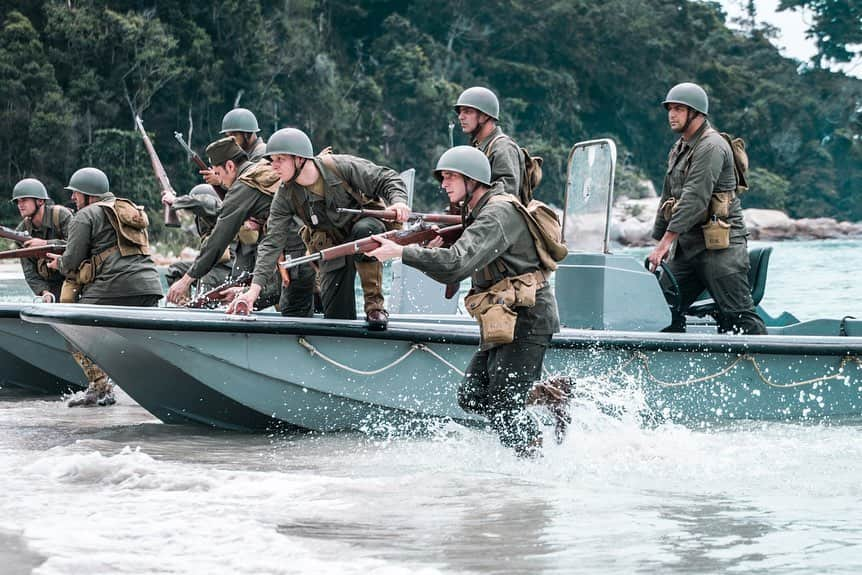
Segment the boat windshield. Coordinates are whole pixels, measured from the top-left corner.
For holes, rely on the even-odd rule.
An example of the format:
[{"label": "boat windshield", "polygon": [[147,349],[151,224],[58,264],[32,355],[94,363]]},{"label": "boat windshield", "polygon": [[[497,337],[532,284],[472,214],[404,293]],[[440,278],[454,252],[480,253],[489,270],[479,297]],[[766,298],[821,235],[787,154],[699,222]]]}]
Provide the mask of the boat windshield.
[{"label": "boat windshield", "polygon": [[569,154],[563,228],[563,236],[569,251],[609,253],[609,243],[616,155],[616,144],[609,138],[576,143]]}]

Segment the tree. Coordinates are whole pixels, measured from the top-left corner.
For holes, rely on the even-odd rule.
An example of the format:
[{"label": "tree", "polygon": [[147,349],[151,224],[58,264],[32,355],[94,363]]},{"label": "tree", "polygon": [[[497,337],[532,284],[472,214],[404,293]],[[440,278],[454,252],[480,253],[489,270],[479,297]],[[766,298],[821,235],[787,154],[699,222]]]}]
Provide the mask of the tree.
[{"label": "tree", "polygon": [[858,0],[780,0],[778,10],[810,10],[814,16],[805,36],[815,39],[818,51],[814,61],[818,66],[822,66],[824,60],[831,60],[837,62],[848,62],[862,55],[862,3]]}]

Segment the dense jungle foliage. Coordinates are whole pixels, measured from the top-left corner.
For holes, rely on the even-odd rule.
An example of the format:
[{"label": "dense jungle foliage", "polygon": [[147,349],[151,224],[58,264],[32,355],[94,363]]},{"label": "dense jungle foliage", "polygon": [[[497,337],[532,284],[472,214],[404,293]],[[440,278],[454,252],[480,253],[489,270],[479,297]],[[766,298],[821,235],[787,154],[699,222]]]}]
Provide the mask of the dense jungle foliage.
[{"label": "dense jungle foliage", "polygon": [[[448,147],[452,105],[462,88],[485,84],[501,96],[503,129],[547,162],[538,198],[561,204],[568,151],[574,142],[600,137],[613,137],[619,148],[618,194],[641,195],[639,180],[648,179],[660,190],[668,150],[674,139],[660,103],[669,87],[680,81],[697,81],[710,93],[713,124],[747,140],[753,169],[751,192],[744,197],[744,206],[786,209],[792,216],[862,220],[862,138],[862,81],[810,65],[801,70],[770,43],[771,29],[751,25],[742,32],[729,30],[718,2],[675,0],[552,0],[483,2],[460,0],[214,0],[205,3],[182,0],[0,0],[0,152],[2,189],[9,193],[20,177],[40,177],[57,201],[69,200],[62,188],[75,169],[90,164],[107,172],[115,192],[150,207],[156,237],[162,234],[157,185],[132,117],[140,113],[178,194],[198,182],[196,170],[172,136],[180,130],[199,152],[218,135],[222,115],[237,104],[255,111],[266,137],[279,127],[296,126],[309,133],[317,149],[330,144],[338,152],[360,155],[399,170],[417,168],[416,208],[435,209],[445,202],[430,172],[437,157]],[[841,59],[848,52],[827,26],[821,48],[823,58]],[[13,224],[19,217],[11,204],[2,201],[0,220]],[[847,42],[856,41],[859,28],[851,17]],[[798,0],[782,0],[788,6],[807,4]],[[455,143],[466,142],[456,129]]]}]

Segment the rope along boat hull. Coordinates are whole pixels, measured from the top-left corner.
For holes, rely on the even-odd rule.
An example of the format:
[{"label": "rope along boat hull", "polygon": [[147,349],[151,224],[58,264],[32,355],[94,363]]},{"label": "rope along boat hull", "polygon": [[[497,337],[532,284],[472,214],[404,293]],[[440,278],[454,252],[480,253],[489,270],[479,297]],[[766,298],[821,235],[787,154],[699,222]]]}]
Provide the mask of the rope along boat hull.
[{"label": "rope along boat hull", "polygon": [[[368,332],[360,321],[285,318],[264,313],[238,320],[218,312],[75,305],[28,307],[21,317],[35,324],[49,324],[95,360],[138,403],[166,423],[197,423],[227,429],[266,429],[280,424],[318,431],[366,430],[376,425],[441,418],[481,424],[457,406],[456,391],[469,360],[478,345],[478,332],[471,320],[439,316],[393,316],[386,332]],[[641,391],[651,415],[685,423],[739,419],[782,420],[862,416],[862,337],[807,335],[734,336],[698,333],[676,334],[566,329],[555,337],[544,364],[548,374],[571,376],[577,388],[607,391],[636,388]],[[838,322],[811,325],[812,332],[834,328]]]}]

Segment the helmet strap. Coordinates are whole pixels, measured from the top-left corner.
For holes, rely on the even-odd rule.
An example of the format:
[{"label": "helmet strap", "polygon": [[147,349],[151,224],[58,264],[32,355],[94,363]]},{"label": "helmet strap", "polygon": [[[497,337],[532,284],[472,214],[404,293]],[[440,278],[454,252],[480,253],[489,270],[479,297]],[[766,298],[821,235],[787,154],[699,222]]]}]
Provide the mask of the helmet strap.
[{"label": "helmet strap", "polygon": [[[283,184],[288,185],[294,182],[298,178],[305,166],[308,160],[307,158],[296,156],[294,156],[294,164],[295,170],[294,175],[287,181]],[[298,166],[295,160],[297,157],[301,160]]]}]

